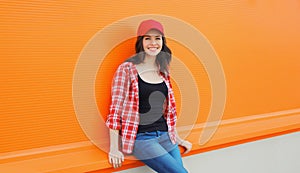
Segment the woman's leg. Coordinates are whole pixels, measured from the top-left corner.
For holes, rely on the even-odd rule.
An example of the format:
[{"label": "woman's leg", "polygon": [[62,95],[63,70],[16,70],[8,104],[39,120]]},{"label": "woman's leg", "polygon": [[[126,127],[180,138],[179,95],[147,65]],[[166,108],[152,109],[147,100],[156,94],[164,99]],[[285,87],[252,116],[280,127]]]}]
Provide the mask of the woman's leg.
[{"label": "woman's leg", "polygon": [[160,137],[159,142],[160,143],[162,147],[164,147],[167,152],[168,150],[168,152],[178,163],[179,164],[183,165],[182,159],[179,148],[178,149],[178,144],[174,144],[171,142],[168,134],[165,134]]},{"label": "woman's leg", "polygon": [[159,173],[187,173],[188,171],[184,168],[182,164],[178,163],[178,161],[173,158],[169,153],[165,154],[165,155],[150,159],[146,160],[140,160],[143,162],[148,166]]},{"label": "woman's leg", "polygon": [[175,148],[168,153],[178,162],[176,163],[183,165],[182,159],[179,148],[177,147]]},{"label": "woman's leg", "polygon": [[158,136],[161,135],[154,132],[155,133],[150,132],[152,133],[148,133],[141,135],[139,135],[136,140],[133,153],[136,157],[147,165],[154,170],[160,173],[186,173],[187,171],[183,166],[177,144],[172,144],[168,137],[168,135],[164,135]]}]

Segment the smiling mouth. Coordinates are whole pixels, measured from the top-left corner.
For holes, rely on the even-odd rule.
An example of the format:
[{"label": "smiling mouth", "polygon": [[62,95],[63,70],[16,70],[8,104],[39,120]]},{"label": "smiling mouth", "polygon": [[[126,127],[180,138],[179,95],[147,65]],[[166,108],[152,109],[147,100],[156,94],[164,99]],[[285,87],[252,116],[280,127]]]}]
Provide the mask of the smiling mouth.
[{"label": "smiling mouth", "polygon": [[153,51],[159,50],[158,49],[158,47],[149,47],[148,50]]}]

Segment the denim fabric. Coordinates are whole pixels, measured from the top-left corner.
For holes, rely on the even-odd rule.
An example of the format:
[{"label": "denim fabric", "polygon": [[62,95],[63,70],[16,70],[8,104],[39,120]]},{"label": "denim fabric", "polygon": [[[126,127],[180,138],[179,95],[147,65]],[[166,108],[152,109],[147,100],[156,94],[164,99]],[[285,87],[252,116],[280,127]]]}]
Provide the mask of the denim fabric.
[{"label": "denim fabric", "polygon": [[148,166],[154,170],[160,173],[187,173],[187,170],[183,166],[182,160],[179,149],[177,144],[172,143],[169,137],[168,132],[154,131],[156,132],[149,132],[141,133],[137,134],[136,140],[134,145],[133,154],[134,156],[143,162]]}]

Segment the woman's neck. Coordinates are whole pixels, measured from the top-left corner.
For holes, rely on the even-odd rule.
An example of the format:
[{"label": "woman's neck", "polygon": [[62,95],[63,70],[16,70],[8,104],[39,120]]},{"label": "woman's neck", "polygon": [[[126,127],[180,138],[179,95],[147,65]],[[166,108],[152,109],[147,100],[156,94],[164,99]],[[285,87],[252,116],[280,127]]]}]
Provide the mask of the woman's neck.
[{"label": "woman's neck", "polygon": [[146,54],[145,56],[144,63],[144,64],[148,66],[148,65],[151,66],[156,66],[155,59],[156,61],[156,56],[150,56]]}]

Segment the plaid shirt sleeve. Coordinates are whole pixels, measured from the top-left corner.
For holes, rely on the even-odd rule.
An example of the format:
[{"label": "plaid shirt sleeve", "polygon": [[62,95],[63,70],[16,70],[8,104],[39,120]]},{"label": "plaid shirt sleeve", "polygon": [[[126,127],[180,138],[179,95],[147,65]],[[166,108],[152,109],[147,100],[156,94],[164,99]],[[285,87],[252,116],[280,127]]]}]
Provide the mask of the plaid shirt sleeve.
[{"label": "plaid shirt sleeve", "polygon": [[106,125],[108,128],[116,130],[120,130],[122,125],[121,124],[121,119],[123,107],[123,103],[127,95],[130,85],[130,80],[128,67],[127,69],[124,64],[121,64],[116,71],[114,75],[112,83],[111,96],[111,102],[109,114],[107,118]]},{"label": "plaid shirt sleeve", "polygon": [[175,128],[176,128],[177,114],[175,100],[175,98],[171,82],[169,74],[165,79],[169,89],[168,98],[166,107],[165,112],[165,118],[167,121],[169,134],[170,134],[170,138],[173,143],[177,142],[176,141]]},{"label": "plaid shirt sleeve", "polygon": [[[171,111],[171,113],[174,114],[174,117],[177,117],[176,104],[175,105],[176,101],[175,103],[175,98],[172,85],[171,83],[170,76],[168,76],[168,80],[170,88],[170,93],[171,91],[170,95],[169,99],[170,97],[170,101],[171,107],[170,105]],[[175,120],[174,122],[176,122]]]}]

